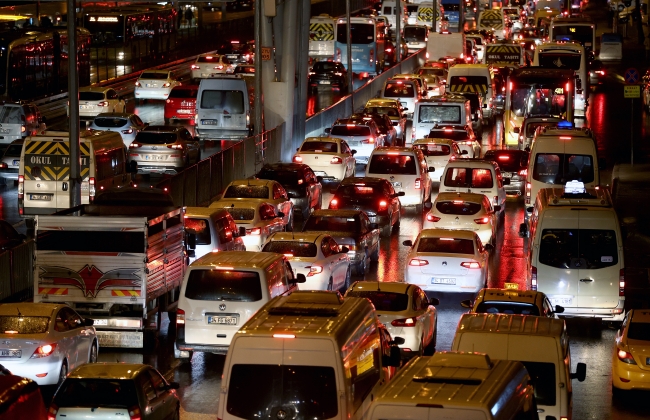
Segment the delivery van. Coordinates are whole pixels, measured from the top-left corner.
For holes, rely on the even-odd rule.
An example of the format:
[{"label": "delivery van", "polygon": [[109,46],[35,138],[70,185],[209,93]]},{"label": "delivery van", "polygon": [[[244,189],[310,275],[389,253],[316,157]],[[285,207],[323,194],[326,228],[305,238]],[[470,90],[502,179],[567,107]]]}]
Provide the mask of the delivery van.
[{"label": "delivery van", "polygon": [[[300,291],[272,299],[245,323],[234,336],[223,367],[222,386],[218,404],[217,417],[223,420],[259,418],[258,417],[350,420],[366,418],[371,402],[377,397],[388,378],[384,367],[400,365],[400,353],[397,341],[386,343],[386,336],[379,333],[382,326],[369,299],[352,297],[344,299],[337,292],[319,291]],[[381,349],[388,344],[392,346],[388,356]]]},{"label": "delivery van", "polygon": [[477,313],[473,314],[463,314],[458,325],[451,349],[457,351],[487,353],[491,358],[522,362],[532,379],[538,412],[542,418],[571,419],[572,391],[571,380],[584,381],[586,373],[586,364],[578,362],[576,373],[571,372],[571,357],[569,340],[564,320],[530,315],[521,315]]},{"label": "delivery van", "polygon": [[221,74],[213,78],[201,79],[196,102],[195,129],[197,136],[202,140],[236,140],[246,138],[252,134],[251,109],[246,81],[238,75],[225,75]]}]

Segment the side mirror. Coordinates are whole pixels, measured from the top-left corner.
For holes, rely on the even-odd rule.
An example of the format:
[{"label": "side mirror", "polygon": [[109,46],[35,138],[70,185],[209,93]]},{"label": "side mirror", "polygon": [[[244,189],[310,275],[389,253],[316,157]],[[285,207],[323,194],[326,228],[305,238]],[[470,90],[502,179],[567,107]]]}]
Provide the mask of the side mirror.
[{"label": "side mirror", "polygon": [[461,153],[461,155],[467,155],[469,154],[467,150],[462,150]]},{"label": "side mirror", "polygon": [[565,309],[564,308],[564,307],[559,305],[555,305],[555,307],[554,312],[557,313],[563,313]]},{"label": "side mirror", "polygon": [[328,135],[331,133],[331,128],[325,128],[324,131],[325,134]]},{"label": "side mirror", "polygon": [[531,152],[529,151],[531,150],[529,145],[527,145],[524,150],[527,152]]},{"label": "side mirror", "polygon": [[242,226],[240,228],[239,226],[239,231],[238,233],[240,237],[246,236],[246,228]]},{"label": "side mirror", "polygon": [[354,156],[357,152],[357,150],[353,149],[351,151],[352,156],[353,154]]},{"label": "side mirror", "polygon": [[322,183],[324,178],[321,176],[317,176],[316,178],[317,182]]},{"label": "side mirror", "polygon": [[487,109],[488,107],[488,106],[485,102],[482,107]]},{"label": "side mirror", "polygon": [[[401,363],[401,353],[400,348],[394,345],[391,345],[390,350],[390,356],[382,355],[382,364],[387,367],[400,367]],[[401,338],[400,336],[396,338]]]},{"label": "side mirror", "polygon": [[340,249],[339,253],[346,254],[349,252],[349,248],[346,246],[341,246]]},{"label": "side mirror", "polygon": [[170,382],[167,387],[167,389],[178,389],[180,388],[180,384],[177,382]]},{"label": "side mirror", "polygon": [[370,223],[369,226],[370,230],[372,230],[379,229],[379,225],[376,223]]},{"label": "side mirror", "polygon": [[509,178],[504,178],[503,180],[502,178],[503,185],[510,185],[511,181]]},{"label": "side mirror", "polygon": [[188,229],[186,234],[187,240],[187,248],[190,250],[194,250],[196,247],[196,234],[194,230],[190,229]]},{"label": "side mirror", "polygon": [[531,215],[534,209],[534,207],[530,206],[531,207],[526,207],[526,211],[527,213],[531,213]]},{"label": "side mirror", "polygon": [[472,305],[471,300],[464,300],[460,302],[461,307],[471,309],[472,307]]},{"label": "side mirror", "polygon": [[435,172],[435,168],[433,167],[428,167],[428,172]]},{"label": "side mirror", "polygon": [[138,170],[138,163],[135,161],[130,161],[128,165],[128,172],[133,174],[137,174]]},{"label": "side mirror", "polygon": [[403,110],[401,111],[407,111],[410,109],[406,107],[405,107],[401,109]]},{"label": "side mirror", "polygon": [[439,305],[440,303],[439,299],[434,297],[432,297],[428,299],[429,301],[429,305],[432,306]]},{"label": "side mirror", "polygon": [[498,212],[501,211],[501,206],[499,205],[495,205],[494,207],[493,205],[494,212]]},{"label": "side mirror", "polygon": [[400,197],[405,196],[405,192],[403,191],[399,191],[401,192],[396,193],[398,197]]},{"label": "side mirror", "polygon": [[89,327],[94,325],[94,319],[88,318],[84,318],[83,325]]},{"label": "side mirror", "polygon": [[586,377],[586,364],[584,363],[578,363],[576,367],[576,371],[575,373],[571,373],[571,379],[576,379],[580,382],[584,381]]},{"label": "side mirror", "polygon": [[276,217],[279,217],[283,218],[285,216],[284,212],[278,212],[276,215]]},{"label": "side mirror", "polygon": [[514,127],[512,130],[514,134],[519,134],[520,132],[520,127]]},{"label": "side mirror", "polygon": [[528,225],[525,223],[521,223],[519,227],[519,236],[523,238],[524,238],[528,237],[528,233],[529,233],[528,229]]},{"label": "side mirror", "polygon": [[599,170],[603,170],[606,169],[606,158],[599,158],[598,161]]},{"label": "side mirror", "polygon": [[299,275],[298,273],[294,279],[293,283],[305,283],[306,281],[306,276],[303,274],[299,273]]},{"label": "side mirror", "polygon": [[300,147],[296,148],[296,151],[299,152],[300,151]]},{"label": "side mirror", "polygon": [[484,247],[485,250],[489,252],[493,251],[494,250],[494,246],[491,244],[485,244]]},{"label": "side mirror", "polygon": [[435,89],[431,86],[430,86],[426,88],[428,89],[426,90],[431,91]]},{"label": "side mirror", "polygon": [[413,246],[413,242],[410,240],[406,240],[401,243],[405,246],[411,247]]}]

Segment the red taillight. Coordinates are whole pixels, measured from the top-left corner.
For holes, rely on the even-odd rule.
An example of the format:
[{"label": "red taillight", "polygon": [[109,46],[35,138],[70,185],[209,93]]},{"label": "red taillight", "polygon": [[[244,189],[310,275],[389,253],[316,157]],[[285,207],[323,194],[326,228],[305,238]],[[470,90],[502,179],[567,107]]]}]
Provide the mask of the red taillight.
[{"label": "red taillight", "polygon": [[462,262],[460,265],[465,268],[472,269],[476,269],[480,268],[480,264],[477,262]]},{"label": "red taillight", "polygon": [[637,364],[634,359],[631,353],[628,352],[624,350],[619,349],[617,353],[619,360],[625,363],[630,364],[636,365]]},{"label": "red taillight", "polygon": [[329,209],[336,209],[339,203],[338,204],[338,199],[335,198],[330,201]]},{"label": "red taillight", "polygon": [[596,70],[595,73],[603,76],[607,73],[603,70]]},{"label": "red taillight", "polygon": [[526,183],[525,202],[527,204],[531,204],[531,183],[529,182]]},{"label": "red taillight", "polygon": [[415,189],[421,189],[421,179],[417,178],[415,181]]},{"label": "red taillight", "polygon": [[218,65],[213,68],[217,70],[221,70],[223,69],[223,65]]},{"label": "red taillight", "polygon": [[375,139],[372,137],[365,140],[362,140],[362,143],[367,144],[373,144],[375,143]]},{"label": "red taillight", "polygon": [[480,224],[480,225],[489,223],[489,217],[485,216],[487,217],[477,218],[479,219],[474,219],[474,221],[476,224]]},{"label": "red taillight", "polygon": [[415,327],[416,323],[414,318],[407,318],[403,319],[398,319],[391,321],[391,325],[397,327]]},{"label": "red taillight", "polygon": [[535,266],[531,266],[531,290],[537,291],[537,269]]},{"label": "red taillight", "polygon": [[195,64],[192,64],[191,67],[192,70],[196,70],[200,69],[200,66]]},{"label": "red taillight", "polygon": [[130,420],[142,420],[141,412],[139,406],[132,406],[128,411],[130,418]]},{"label": "red taillight", "polygon": [[379,203],[379,210],[383,210],[387,209],[388,204],[387,201],[383,200],[382,199]]},{"label": "red taillight", "polygon": [[24,177],[23,175],[19,175],[18,178],[18,198],[21,199],[24,197]]},{"label": "red taillight", "polygon": [[169,144],[171,145],[167,145],[167,148],[179,150],[181,150],[183,149],[183,145],[181,144]]},{"label": "red taillight", "polygon": [[56,343],[52,343],[54,344],[49,344],[41,346],[36,349],[31,357],[32,359],[37,358],[42,358],[50,356],[55,350],[57,345]]},{"label": "red taillight", "polygon": [[310,268],[309,274],[308,272],[307,277],[313,276],[319,274],[323,272],[323,268],[322,266],[314,265],[308,268]]},{"label": "red taillight", "polygon": [[141,87],[141,83],[139,82],[135,82],[135,86],[137,87]]},{"label": "red taillight", "polygon": [[623,268],[621,268],[619,272],[619,296],[624,296],[625,288],[625,269]]},{"label": "red taillight", "polygon": [[342,164],[343,162],[342,158],[337,156],[336,156],[332,158],[330,162],[332,164]]},{"label": "red taillight", "polygon": [[95,186],[96,184],[96,180],[94,177],[90,177],[89,180],[89,196],[90,200],[93,200],[96,194],[96,190]]},{"label": "red taillight", "polygon": [[185,324],[185,311],[181,309],[177,309],[176,314],[176,324]]},{"label": "red taillight", "polygon": [[59,407],[56,404],[52,403],[51,402],[47,415],[47,420],[55,420],[58,412]]},{"label": "red taillight", "polygon": [[427,221],[432,222],[437,222],[441,220],[441,218],[436,216],[429,212],[426,216]]},{"label": "red taillight", "polygon": [[169,82],[165,83],[161,86],[164,88],[170,87],[171,85],[171,83]]},{"label": "red taillight", "polygon": [[104,107],[108,107],[109,105],[108,101],[102,101],[98,103],[97,106]]},{"label": "red taillight", "polygon": [[0,162],[0,169],[4,169],[8,168],[8,165],[5,163],[4,162]]},{"label": "red taillight", "polygon": [[300,156],[294,156],[293,161],[297,163],[301,163],[303,162],[303,158]]},{"label": "red taillight", "polygon": [[131,142],[133,143],[130,143],[129,148],[138,148],[142,146],[143,145],[135,142]]},{"label": "red taillight", "polygon": [[409,265],[412,266],[424,266],[429,264],[427,260],[425,260],[414,258],[409,261]]},{"label": "red taillight", "polygon": [[523,169],[519,171],[518,174],[521,176],[527,176],[527,169]]},{"label": "red taillight", "polygon": [[121,133],[124,134],[131,134],[133,133],[133,129],[129,129],[127,130],[122,130]]},{"label": "red taillight", "polygon": [[261,228],[253,228],[251,229],[246,229],[247,235],[260,235],[261,233]]}]

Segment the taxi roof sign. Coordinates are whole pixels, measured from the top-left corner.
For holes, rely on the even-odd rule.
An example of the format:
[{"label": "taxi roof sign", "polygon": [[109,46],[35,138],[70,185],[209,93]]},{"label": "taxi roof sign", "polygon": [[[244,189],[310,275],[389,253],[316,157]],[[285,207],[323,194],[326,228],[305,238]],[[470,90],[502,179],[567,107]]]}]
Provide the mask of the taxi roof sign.
[{"label": "taxi roof sign", "polygon": [[582,194],[586,193],[586,189],[583,182],[575,180],[566,183],[564,190],[565,195],[566,194]]}]

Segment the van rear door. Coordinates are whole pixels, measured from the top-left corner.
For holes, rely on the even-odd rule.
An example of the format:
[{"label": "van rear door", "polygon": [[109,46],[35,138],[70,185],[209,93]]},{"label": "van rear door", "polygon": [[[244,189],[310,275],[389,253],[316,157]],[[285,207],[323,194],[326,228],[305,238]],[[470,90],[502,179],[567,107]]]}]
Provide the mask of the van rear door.
[{"label": "van rear door", "polygon": [[201,93],[197,107],[200,111],[200,120],[199,122],[203,129],[247,130],[247,125],[248,108],[246,92],[238,89],[209,89],[205,88]]}]

